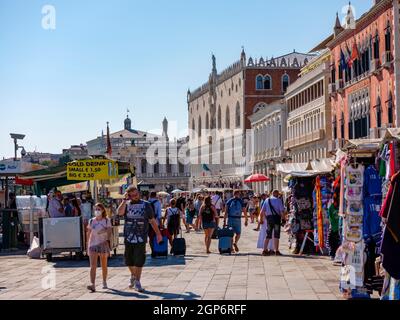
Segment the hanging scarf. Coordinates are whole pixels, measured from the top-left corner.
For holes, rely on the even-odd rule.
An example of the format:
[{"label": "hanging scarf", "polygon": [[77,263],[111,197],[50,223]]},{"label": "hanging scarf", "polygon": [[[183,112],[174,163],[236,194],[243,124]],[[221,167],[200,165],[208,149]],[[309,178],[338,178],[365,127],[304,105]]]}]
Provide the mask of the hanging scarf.
[{"label": "hanging scarf", "polygon": [[322,208],[321,186],[321,181],[319,175],[316,179],[316,184],[315,188],[316,192],[317,215],[318,235],[319,248],[325,248],[324,237],[324,222]]}]

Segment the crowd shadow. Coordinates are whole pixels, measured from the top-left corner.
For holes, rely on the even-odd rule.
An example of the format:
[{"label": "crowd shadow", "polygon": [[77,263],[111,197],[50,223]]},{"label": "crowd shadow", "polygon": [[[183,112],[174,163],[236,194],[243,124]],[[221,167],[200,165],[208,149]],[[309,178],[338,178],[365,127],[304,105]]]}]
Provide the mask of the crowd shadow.
[{"label": "crowd shadow", "polygon": [[196,300],[202,297],[192,292],[188,292],[180,294],[176,293],[161,292],[145,290],[141,293],[125,291],[109,288],[105,293],[107,294],[121,296],[119,297],[124,297],[142,299],[146,299],[155,300],[155,297],[159,297],[163,300]]}]

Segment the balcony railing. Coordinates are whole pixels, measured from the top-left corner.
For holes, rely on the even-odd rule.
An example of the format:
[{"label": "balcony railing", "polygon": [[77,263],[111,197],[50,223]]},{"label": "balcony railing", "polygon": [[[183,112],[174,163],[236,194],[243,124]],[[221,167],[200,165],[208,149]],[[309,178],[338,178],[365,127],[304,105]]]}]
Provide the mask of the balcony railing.
[{"label": "balcony railing", "polygon": [[324,129],[320,129],[307,134],[296,137],[294,139],[286,140],[284,143],[284,148],[285,150],[290,149],[294,147],[309,143],[320,140],[324,139],[325,135],[325,131]]}]

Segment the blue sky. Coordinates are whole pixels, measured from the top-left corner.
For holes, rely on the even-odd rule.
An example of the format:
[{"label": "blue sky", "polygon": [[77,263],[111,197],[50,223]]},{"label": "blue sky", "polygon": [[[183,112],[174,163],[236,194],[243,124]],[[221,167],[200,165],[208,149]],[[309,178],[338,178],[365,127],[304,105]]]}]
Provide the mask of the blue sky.
[{"label": "blue sky", "polygon": [[[0,159],[13,155],[13,145],[8,133],[14,132],[27,134],[23,144],[27,150],[58,153],[68,145],[83,143],[98,136],[109,120],[112,132],[121,129],[127,108],[130,109],[134,127],[141,130],[152,130],[160,128],[164,116],[178,124],[178,132],[184,133],[187,126],[187,114],[186,93],[188,88],[195,89],[206,81],[211,68],[211,51],[216,55],[218,71],[239,59],[242,44],[248,56],[276,56],[293,51],[306,52],[331,33],[337,10],[343,18],[342,10],[348,2],[344,0],[289,0],[283,1],[261,0],[248,1],[240,0],[84,0],[0,0]],[[46,30],[42,28],[42,7],[49,4],[56,8],[56,30]],[[358,17],[371,6],[372,1],[358,0],[352,2]]]}]

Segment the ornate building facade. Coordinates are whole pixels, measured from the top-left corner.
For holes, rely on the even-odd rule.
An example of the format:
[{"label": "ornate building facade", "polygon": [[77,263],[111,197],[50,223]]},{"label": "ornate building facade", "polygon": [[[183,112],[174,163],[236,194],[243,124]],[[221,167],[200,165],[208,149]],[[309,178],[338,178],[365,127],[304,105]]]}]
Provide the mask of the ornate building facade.
[{"label": "ornate building facade", "polygon": [[329,92],[331,97],[332,111],[332,141],[329,148],[332,152],[343,146],[346,140],[362,138],[380,138],[385,128],[396,126],[398,115],[396,99],[400,77],[395,71],[399,68],[398,62],[400,58],[399,27],[399,1],[387,0],[375,1],[371,9],[355,21],[351,6],[349,6],[345,25],[342,26],[337,16],[333,34],[316,48],[327,48],[331,51]]},{"label": "ornate building facade", "polygon": [[284,149],[290,156],[295,163],[303,163],[312,160],[330,157],[328,150],[328,143],[331,139],[332,135],[331,122],[331,110],[330,97],[328,93],[330,52],[329,50],[325,50],[321,54],[310,61],[308,65],[301,70],[299,79],[288,87],[286,95],[287,113],[288,113],[286,126],[287,134],[287,139],[284,143]]},{"label": "ornate building facade", "polygon": [[286,106],[281,99],[268,105],[264,103],[260,103],[249,118],[253,135],[252,154],[251,162],[254,173],[258,173],[266,175],[271,180],[266,183],[253,183],[253,190],[258,193],[269,192],[275,188],[282,190],[282,180],[280,176],[276,174],[276,164],[288,161],[288,156],[283,147],[283,142],[286,138]]},{"label": "ornate building facade", "polygon": [[260,104],[269,104],[284,97],[285,92],[290,83],[296,80],[301,68],[307,64],[312,55],[295,52],[276,58],[247,59],[243,49],[239,60],[220,73],[217,72],[216,61],[214,55],[212,61],[212,69],[208,82],[203,85],[195,91],[188,91],[187,97],[188,107],[189,144],[191,165],[191,187],[203,184],[215,186],[229,186],[240,187],[245,176],[252,173],[251,158],[251,123],[248,117],[253,114]]},{"label": "ornate building facade", "polygon": [[[171,191],[178,188],[183,190],[187,190],[190,173],[190,167],[188,161],[185,157],[187,149],[188,138],[186,137],[179,139],[170,140],[168,136],[168,120],[165,118],[162,124],[162,135],[158,135],[138,130],[133,129],[131,120],[128,116],[124,122],[124,130],[109,134],[112,148],[112,159],[130,163],[135,168],[135,172],[140,190]],[[87,146],[89,155],[106,155],[106,137],[103,133],[102,136],[87,142]],[[183,155],[178,153],[180,152],[185,154]]]}]

